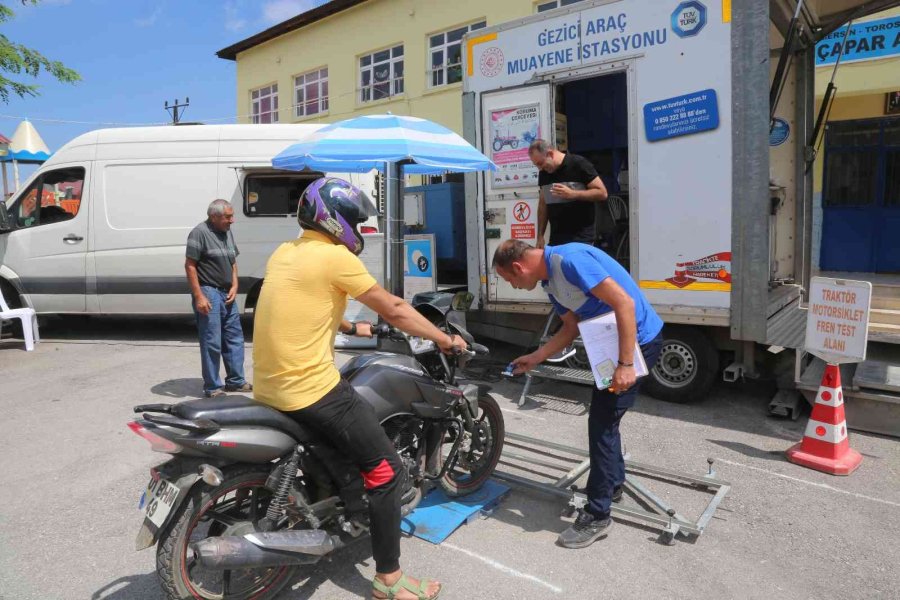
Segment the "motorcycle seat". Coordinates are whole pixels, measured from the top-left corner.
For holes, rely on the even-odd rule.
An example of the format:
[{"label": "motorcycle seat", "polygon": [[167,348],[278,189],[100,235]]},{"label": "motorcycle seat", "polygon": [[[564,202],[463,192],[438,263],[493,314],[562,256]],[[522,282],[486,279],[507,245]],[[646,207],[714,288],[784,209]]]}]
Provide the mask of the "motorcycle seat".
[{"label": "motorcycle seat", "polygon": [[227,395],[214,398],[204,398],[182,402],[173,406],[171,414],[187,420],[209,419],[222,426],[249,425],[258,425],[278,430],[290,435],[300,442],[307,442],[317,439],[311,429],[303,426],[281,412],[271,407],[244,396]]}]

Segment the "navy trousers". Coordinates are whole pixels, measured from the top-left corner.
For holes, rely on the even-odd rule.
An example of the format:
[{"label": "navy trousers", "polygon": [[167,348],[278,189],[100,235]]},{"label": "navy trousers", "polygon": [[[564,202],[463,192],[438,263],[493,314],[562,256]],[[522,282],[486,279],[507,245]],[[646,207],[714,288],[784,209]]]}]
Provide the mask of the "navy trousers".
[{"label": "navy trousers", "polygon": [[[623,394],[617,395],[606,390],[593,389],[588,423],[590,468],[586,491],[588,499],[587,511],[597,518],[606,518],[610,515],[612,496],[615,487],[622,485],[625,480],[625,468],[621,445],[621,438],[619,429],[620,421],[629,408],[633,406],[641,384],[644,378],[639,378],[636,384]],[[644,358],[650,368],[655,365],[662,347],[662,334],[641,347]]]}]

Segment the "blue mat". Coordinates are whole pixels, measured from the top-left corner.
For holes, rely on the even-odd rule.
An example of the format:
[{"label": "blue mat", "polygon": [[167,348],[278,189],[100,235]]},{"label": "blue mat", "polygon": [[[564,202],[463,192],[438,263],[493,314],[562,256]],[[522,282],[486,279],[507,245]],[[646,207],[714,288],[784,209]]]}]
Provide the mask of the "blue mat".
[{"label": "blue mat", "polygon": [[494,508],[511,491],[508,486],[489,480],[482,488],[470,495],[460,498],[448,498],[440,488],[433,489],[422,501],[419,506],[402,520],[401,527],[402,531],[436,544],[443,542],[460,526],[478,516],[482,511]]}]

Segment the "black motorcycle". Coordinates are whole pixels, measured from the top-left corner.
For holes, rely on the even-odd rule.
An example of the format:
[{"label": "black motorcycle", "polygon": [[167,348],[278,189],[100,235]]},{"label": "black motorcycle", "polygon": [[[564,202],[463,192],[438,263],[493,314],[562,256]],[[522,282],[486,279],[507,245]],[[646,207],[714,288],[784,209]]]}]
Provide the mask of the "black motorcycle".
[{"label": "black motorcycle", "polygon": [[[362,497],[362,479],[335,447],[277,410],[239,395],[178,403],[135,406],[134,411],[143,415],[128,427],[151,443],[152,450],[173,455],[172,459],[151,469],[151,479],[139,503],[145,518],[136,541],[137,551],[157,544],[157,573],[169,599],[271,598],[293,579],[298,566],[314,563],[366,531],[367,520],[357,501]],[[444,330],[463,336],[469,349],[458,355],[446,356],[430,341],[414,338],[384,324],[375,328],[378,336],[404,345],[408,353],[373,352],[353,357],[340,372],[372,406],[405,465],[402,513],[411,512],[434,481],[450,496],[466,495],[480,488],[495,470],[503,446],[504,424],[501,410],[486,388],[457,378],[457,373],[474,354],[488,353],[461,326],[443,321]]]}]

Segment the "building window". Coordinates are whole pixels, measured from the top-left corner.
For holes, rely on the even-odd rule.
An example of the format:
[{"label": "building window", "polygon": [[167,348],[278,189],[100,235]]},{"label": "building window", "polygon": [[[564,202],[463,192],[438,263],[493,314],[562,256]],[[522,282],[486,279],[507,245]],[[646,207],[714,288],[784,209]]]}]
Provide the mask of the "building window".
[{"label": "building window", "polygon": [[387,98],[404,93],[404,83],[403,76],[404,62],[403,58],[404,52],[403,44],[395,47],[360,57],[360,101],[365,102]]},{"label": "building window", "polygon": [[256,90],[251,91],[251,122],[255,124],[264,123],[275,123],[279,122],[278,102],[278,88],[277,84],[273,84]]},{"label": "building window", "polygon": [[535,5],[535,12],[539,13],[555,9],[561,6],[566,6],[574,4],[579,2],[583,0],[550,0],[545,2],[540,2]]},{"label": "building window", "polygon": [[295,117],[301,117],[319,114],[328,110],[328,68],[322,68],[294,77],[295,101]]},{"label": "building window", "polygon": [[430,67],[426,74],[426,79],[430,81],[430,88],[458,82],[462,80],[462,63],[461,40],[466,33],[486,27],[486,21],[481,21],[476,23],[429,36]]}]

